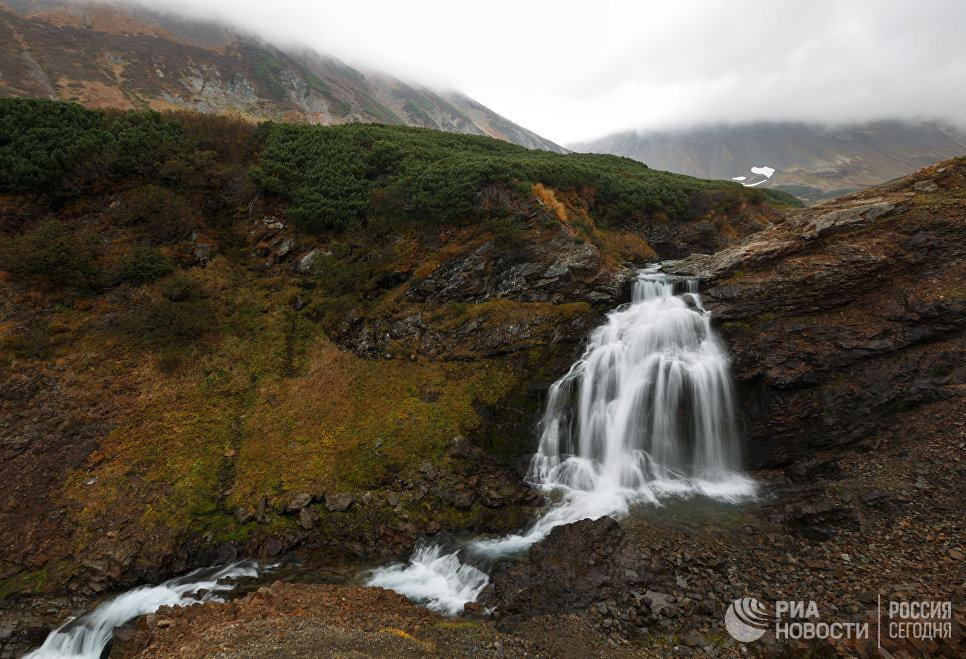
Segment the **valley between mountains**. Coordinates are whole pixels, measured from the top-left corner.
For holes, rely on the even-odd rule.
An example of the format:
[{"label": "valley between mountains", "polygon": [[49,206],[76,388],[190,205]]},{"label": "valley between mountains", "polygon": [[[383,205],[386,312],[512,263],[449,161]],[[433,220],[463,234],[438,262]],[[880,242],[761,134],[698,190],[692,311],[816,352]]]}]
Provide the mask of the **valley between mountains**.
[{"label": "valley between mountains", "polygon": [[[952,601],[951,638],[885,645],[894,656],[961,656],[964,618],[964,329],[966,313],[966,161],[949,159],[901,179],[804,209],[791,195],[656,171],[626,157],[534,151],[488,137],[384,125],[309,126],[245,121],[190,112],[97,112],[59,101],[4,98],[0,124],[0,341],[3,348],[0,419],[0,654],[14,657],[39,644],[53,625],[112,594],[205,565],[295,559],[326,583],[249,583],[249,593],[229,602],[163,608],[116,630],[111,656],[279,656],[325,649],[332,656],[608,656],[840,654],[876,656],[872,642],[795,642],[769,637],[738,645],[723,628],[724,611],[735,598],[815,599],[828,617],[862,623],[874,615],[877,597]],[[549,505],[544,492],[524,481],[549,389],[584,352],[588,335],[627,302],[641,267],[659,263],[665,275],[692,280],[731,361],[744,469],[758,484],[758,497],[738,504],[674,497],[612,517],[561,524],[528,551],[493,566],[489,587],[455,619],[427,610],[390,591],[348,584],[357,571],[405,559],[424,538],[500,536],[528,527]]]}]

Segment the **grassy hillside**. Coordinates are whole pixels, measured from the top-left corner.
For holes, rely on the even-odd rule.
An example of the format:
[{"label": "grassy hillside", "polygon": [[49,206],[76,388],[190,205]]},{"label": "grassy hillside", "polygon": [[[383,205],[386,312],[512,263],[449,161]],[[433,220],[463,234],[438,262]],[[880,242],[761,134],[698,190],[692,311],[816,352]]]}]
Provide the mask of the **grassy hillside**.
[{"label": "grassy hillside", "polygon": [[[101,112],[62,102],[0,98],[0,417],[13,430],[0,442],[0,476],[16,485],[0,497],[0,595],[70,588],[88,593],[185,565],[191,552],[222,547],[274,552],[311,537],[360,556],[437,528],[489,528],[520,523],[520,493],[496,478],[483,460],[448,453],[453,436],[462,434],[487,451],[515,454],[530,450],[532,423],[543,385],[564,371],[600,313],[620,300],[614,277],[622,263],[656,258],[636,228],[645,222],[684,227],[704,223],[735,234],[734,226],[758,226],[777,214],[758,191],[653,171],[625,158],[535,153],[494,139],[387,126],[312,127],[245,122],[193,113]],[[320,522],[310,531],[285,507],[300,491],[320,496],[352,492],[357,502],[345,513],[312,506]],[[462,260],[480,264],[488,285],[461,289]],[[456,493],[475,491],[470,506],[454,504]],[[382,527],[393,541],[372,536]]]}]

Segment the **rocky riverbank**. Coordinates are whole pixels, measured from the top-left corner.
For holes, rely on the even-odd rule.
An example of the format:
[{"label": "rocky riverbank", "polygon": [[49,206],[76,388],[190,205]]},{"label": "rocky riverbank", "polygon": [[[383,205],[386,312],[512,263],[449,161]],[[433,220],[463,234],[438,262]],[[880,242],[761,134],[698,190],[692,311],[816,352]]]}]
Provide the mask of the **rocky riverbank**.
[{"label": "rocky riverbank", "polygon": [[[449,622],[441,618],[399,628],[427,653],[454,655],[471,651],[512,656],[791,655],[813,652],[855,656],[962,656],[966,618],[966,547],[964,543],[966,452],[963,362],[966,175],[962,161],[950,161],[873,190],[801,212],[710,258],[691,258],[668,269],[701,277],[707,301],[735,358],[741,408],[749,436],[748,456],[762,489],[757,503],[734,508],[667,501],[663,507],[641,509],[620,524],[606,518],[559,527],[521,559],[499,563],[481,601],[496,610],[488,616],[481,604],[468,607],[465,617]],[[777,638],[771,631],[752,644],[737,644],[722,624],[729,603],[741,599],[814,601],[821,621],[878,625],[878,602],[949,601],[949,638],[903,640],[884,636],[880,652],[874,639],[803,642]],[[185,639],[215,638],[219,632],[197,613],[178,613],[166,627],[142,623],[136,646],[164,657],[176,652]],[[292,645],[326,637],[332,607],[306,609]],[[440,639],[441,630],[487,640],[471,648]],[[252,656],[259,640],[219,650],[225,656]],[[263,594],[231,607],[242,615],[277,595]],[[396,616],[409,616],[410,603],[381,594]],[[376,597],[377,592],[352,589],[337,597]],[[285,586],[280,602],[300,597],[298,587]],[[336,624],[352,631],[360,624],[336,617]],[[285,648],[286,632],[273,641]]]},{"label": "rocky riverbank", "polygon": [[877,601],[951,601],[951,638],[911,642],[886,638],[882,646],[893,656],[962,656],[966,626],[966,546],[963,542],[966,498],[962,485],[966,470],[966,421],[959,407],[943,401],[928,405],[881,437],[878,450],[860,453],[819,455],[793,469],[754,473],[764,489],[760,502],[750,506],[697,508],[670,501],[661,509],[641,509],[621,524],[607,518],[559,527],[518,561],[499,563],[482,602],[497,609],[489,616],[476,604],[454,621],[416,606],[394,593],[372,588],[276,584],[232,603],[168,609],[140,619],[111,656],[285,656],[311,650],[319,656],[337,656],[349,647],[368,656],[716,656],[797,656],[808,651],[859,657],[876,657],[875,636],[863,642],[805,643],[777,639],[771,631],[752,644],[737,644],[722,624],[726,607],[736,598],[815,600],[822,621],[873,623]]}]

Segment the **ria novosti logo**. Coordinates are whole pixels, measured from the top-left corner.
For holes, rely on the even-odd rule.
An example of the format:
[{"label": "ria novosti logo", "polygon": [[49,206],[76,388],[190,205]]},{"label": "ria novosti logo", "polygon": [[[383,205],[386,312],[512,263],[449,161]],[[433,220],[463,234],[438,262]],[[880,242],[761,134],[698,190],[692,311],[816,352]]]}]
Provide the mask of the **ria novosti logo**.
[{"label": "ria novosti logo", "polygon": [[733,601],[726,611],[725,618],[725,624],[728,631],[738,642],[751,642],[759,639],[771,625],[774,618],[767,610],[764,604],[751,597]]},{"label": "ria novosti logo", "polygon": [[[747,643],[758,640],[769,630],[774,630],[775,640],[870,639],[870,622],[840,621],[822,621],[816,601],[775,600],[773,614],[769,606],[752,597],[734,600],[725,612],[725,625],[729,633],[738,641]],[[888,602],[887,621],[882,618],[886,611],[880,598],[877,607],[876,635],[879,647],[882,647],[882,639],[919,639],[923,640],[951,638],[952,626],[952,602],[940,601]]]}]

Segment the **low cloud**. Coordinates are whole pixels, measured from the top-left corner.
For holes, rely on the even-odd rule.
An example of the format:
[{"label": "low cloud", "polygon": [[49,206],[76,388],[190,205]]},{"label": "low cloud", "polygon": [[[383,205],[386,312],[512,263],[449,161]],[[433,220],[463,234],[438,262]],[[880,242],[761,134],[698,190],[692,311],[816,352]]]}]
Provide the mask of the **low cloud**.
[{"label": "low cloud", "polygon": [[625,129],[663,129],[703,123],[735,123],[762,119],[842,122],[892,118],[941,118],[962,124],[966,97],[966,42],[961,35],[966,22],[966,4],[958,0],[870,0],[752,3],[724,2],[639,3],[629,2],[527,2],[496,0],[484,3],[370,1],[366,3],[240,0],[141,0],[142,5],[198,18],[223,20],[276,42],[306,45],[357,66],[385,71],[413,82],[463,91],[506,117],[563,144]]}]

